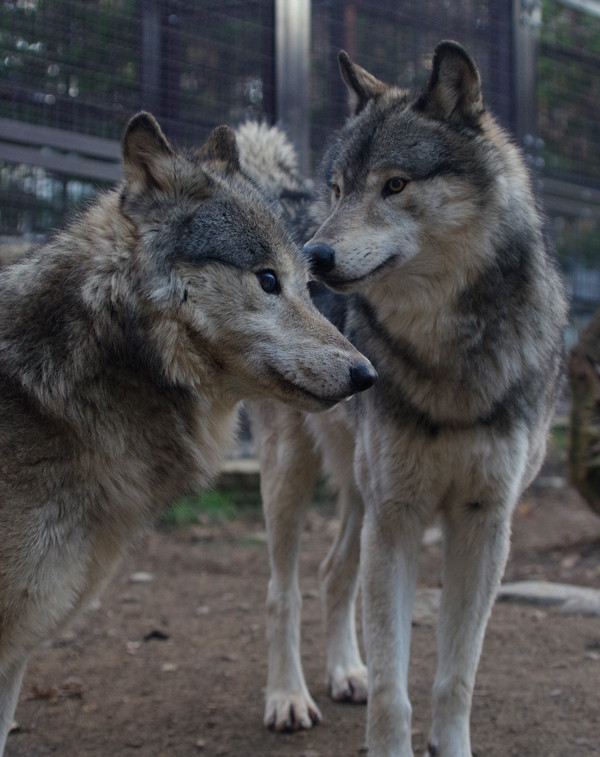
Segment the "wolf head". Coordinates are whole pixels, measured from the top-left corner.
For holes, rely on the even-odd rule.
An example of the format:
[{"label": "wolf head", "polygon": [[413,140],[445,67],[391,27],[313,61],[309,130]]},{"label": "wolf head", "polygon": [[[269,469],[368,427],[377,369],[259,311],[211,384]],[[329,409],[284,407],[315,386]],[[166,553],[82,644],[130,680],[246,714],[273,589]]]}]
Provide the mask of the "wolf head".
[{"label": "wolf head", "polygon": [[[431,75],[422,93],[414,93],[384,84],[350,60],[343,50],[339,56],[341,72],[348,89],[351,115],[333,142],[323,161],[325,184],[321,196],[321,226],[305,248],[316,276],[333,288],[344,292],[362,288],[402,270],[402,276],[415,274],[415,280],[438,278],[458,269],[468,277],[469,270],[484,267],[490,224],[501,223],[514,212],[516,216],[533,206],[523,165],[516,150],[483,107],[479,70],[470,55],[456,42],[441,42],[434,52]],[[464,249],[475,234],[477,252],[464,261]]]},{"label": "wolf head", "polygon": [[123,139],[124,181],[120,197],[120,209],[133,227],[137,241],[134,267],[138,294],[148,323],[155,324],[154,334],[167,376],[174,382],[206,382],[207,364],[214,369],[211,376],[238,398],[268,395],[310,411],[325,409],[345,397],[372,385],[376,375],[371,365],[312,307],[307,288],[309,275],[307,263],[290,238],[282,221],[255,186],[241,174],[235,135],[228,127],[217,127],[200,150],[187,155],[170,144],[151,115],[141,112],[130,121]]}]

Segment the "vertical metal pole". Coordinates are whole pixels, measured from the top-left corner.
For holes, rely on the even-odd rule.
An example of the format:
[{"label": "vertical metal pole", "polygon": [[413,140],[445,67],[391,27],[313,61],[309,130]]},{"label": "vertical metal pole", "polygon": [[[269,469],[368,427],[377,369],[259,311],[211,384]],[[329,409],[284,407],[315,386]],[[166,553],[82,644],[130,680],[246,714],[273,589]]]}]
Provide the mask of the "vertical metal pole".
[{"label": "vertical metal pole", "polygon": [[527,149],[533,147],[537,131],[536,95],[537,30],[540,20],[541,4],[535,0],[513,0],[513,53],[515,90],[514,94],[516,107],[515,114],[515,131],[520,144]]},{"label": "vertical metal pole", "polygon": [[287,131],[299,153],[299,168],[305,176],[309,171],[309,77],[310,49],[310,0],[276,0],[275,13],[276,67],[276,101],[278,121]]}]

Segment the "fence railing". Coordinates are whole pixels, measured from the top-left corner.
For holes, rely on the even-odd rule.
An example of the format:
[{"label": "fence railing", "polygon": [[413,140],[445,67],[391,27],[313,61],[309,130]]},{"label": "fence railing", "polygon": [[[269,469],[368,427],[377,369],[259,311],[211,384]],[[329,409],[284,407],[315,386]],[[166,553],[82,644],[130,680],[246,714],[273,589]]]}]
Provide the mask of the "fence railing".
[{"label": "fence railing", "polygon": [[121,175],[120,159],[121,155],[120,143],[116,141],[43,126],[33,125],[0,117],[0,159],[11,163],[38,166],[52,172],[105,182],[117,181]]},{"label": "fence railing", "polygon": [[[433,47],[442,36],[458,38],[470,49],[481,67],[486,103],[524,148],[538,181],[538,189],[548,213],[562,266],[571,280],[574,299],[589,304],[600,263],[600,143],[600,28],[600,18],[587,14],[581,3],[562,0],[463,0],[442,4],[437,0],[359,0],[233,0],[130,0],[117,3],[62,1],[62,7],[72,6],[73,14],[59,13],[52,3],[33,3],[27,13],[14,3],[0,6],[2,65],[0,69],[0,235],[40,234],[62,223],[64,216],[95,188],[117,181],[121,175],[119,136],[126,121],[140,106],[155,112],[168,136],[190,146],[201,142],[213,125],[224,122],[235,124],[247,116],[283,124],[299,151],[301,172],[310,175],[332,129],[342,122],[346,113],[346,96],[335,57],[342,47],[380,79],[403,86],[422,86]],[[584,49],[586,40],[593,46],[597,37],[599,51]]]}]

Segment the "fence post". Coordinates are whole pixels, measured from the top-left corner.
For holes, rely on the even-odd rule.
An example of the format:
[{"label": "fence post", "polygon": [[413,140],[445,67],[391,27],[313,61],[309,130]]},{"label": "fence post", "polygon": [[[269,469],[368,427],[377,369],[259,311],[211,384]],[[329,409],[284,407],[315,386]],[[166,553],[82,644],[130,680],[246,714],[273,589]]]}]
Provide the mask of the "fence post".
[{"label": "fence post", "polygon": [[527,151],[534,153],[535,140],[537,133],[537,104],[536,83],[537,33],[541,19],[541,2],[537,0],[513,0],[513,50],[515,97],[515,132],[520,145]]},{"label": "fence post", "polygon": [[309,74],[310,50],[310,0],[276,0],[275,9],[276,105],[277,120],[285,129],[298,150],[300,171],[307,176],[309,172]]}]

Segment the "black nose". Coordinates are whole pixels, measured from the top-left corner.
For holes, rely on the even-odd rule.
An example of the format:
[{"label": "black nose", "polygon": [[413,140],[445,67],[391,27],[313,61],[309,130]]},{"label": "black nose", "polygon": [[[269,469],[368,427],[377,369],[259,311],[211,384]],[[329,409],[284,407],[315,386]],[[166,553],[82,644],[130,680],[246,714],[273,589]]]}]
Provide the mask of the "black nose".
[{"label": "black nose", "polygon": [[350,378],[354,389],[358,392],[363,391],[371,387],[377,379],[377,373],[373,367],[364,363],[359,363],[359,364],[350,368]]},{"label": "black nose", "polygon": [[308,257],[313,272],[318,273],[325,274],[331,271],[335,266],[335,254],[333,249],[324,244],[318,244],[310,245],[306,244],[303,249],[304,254]]}]

